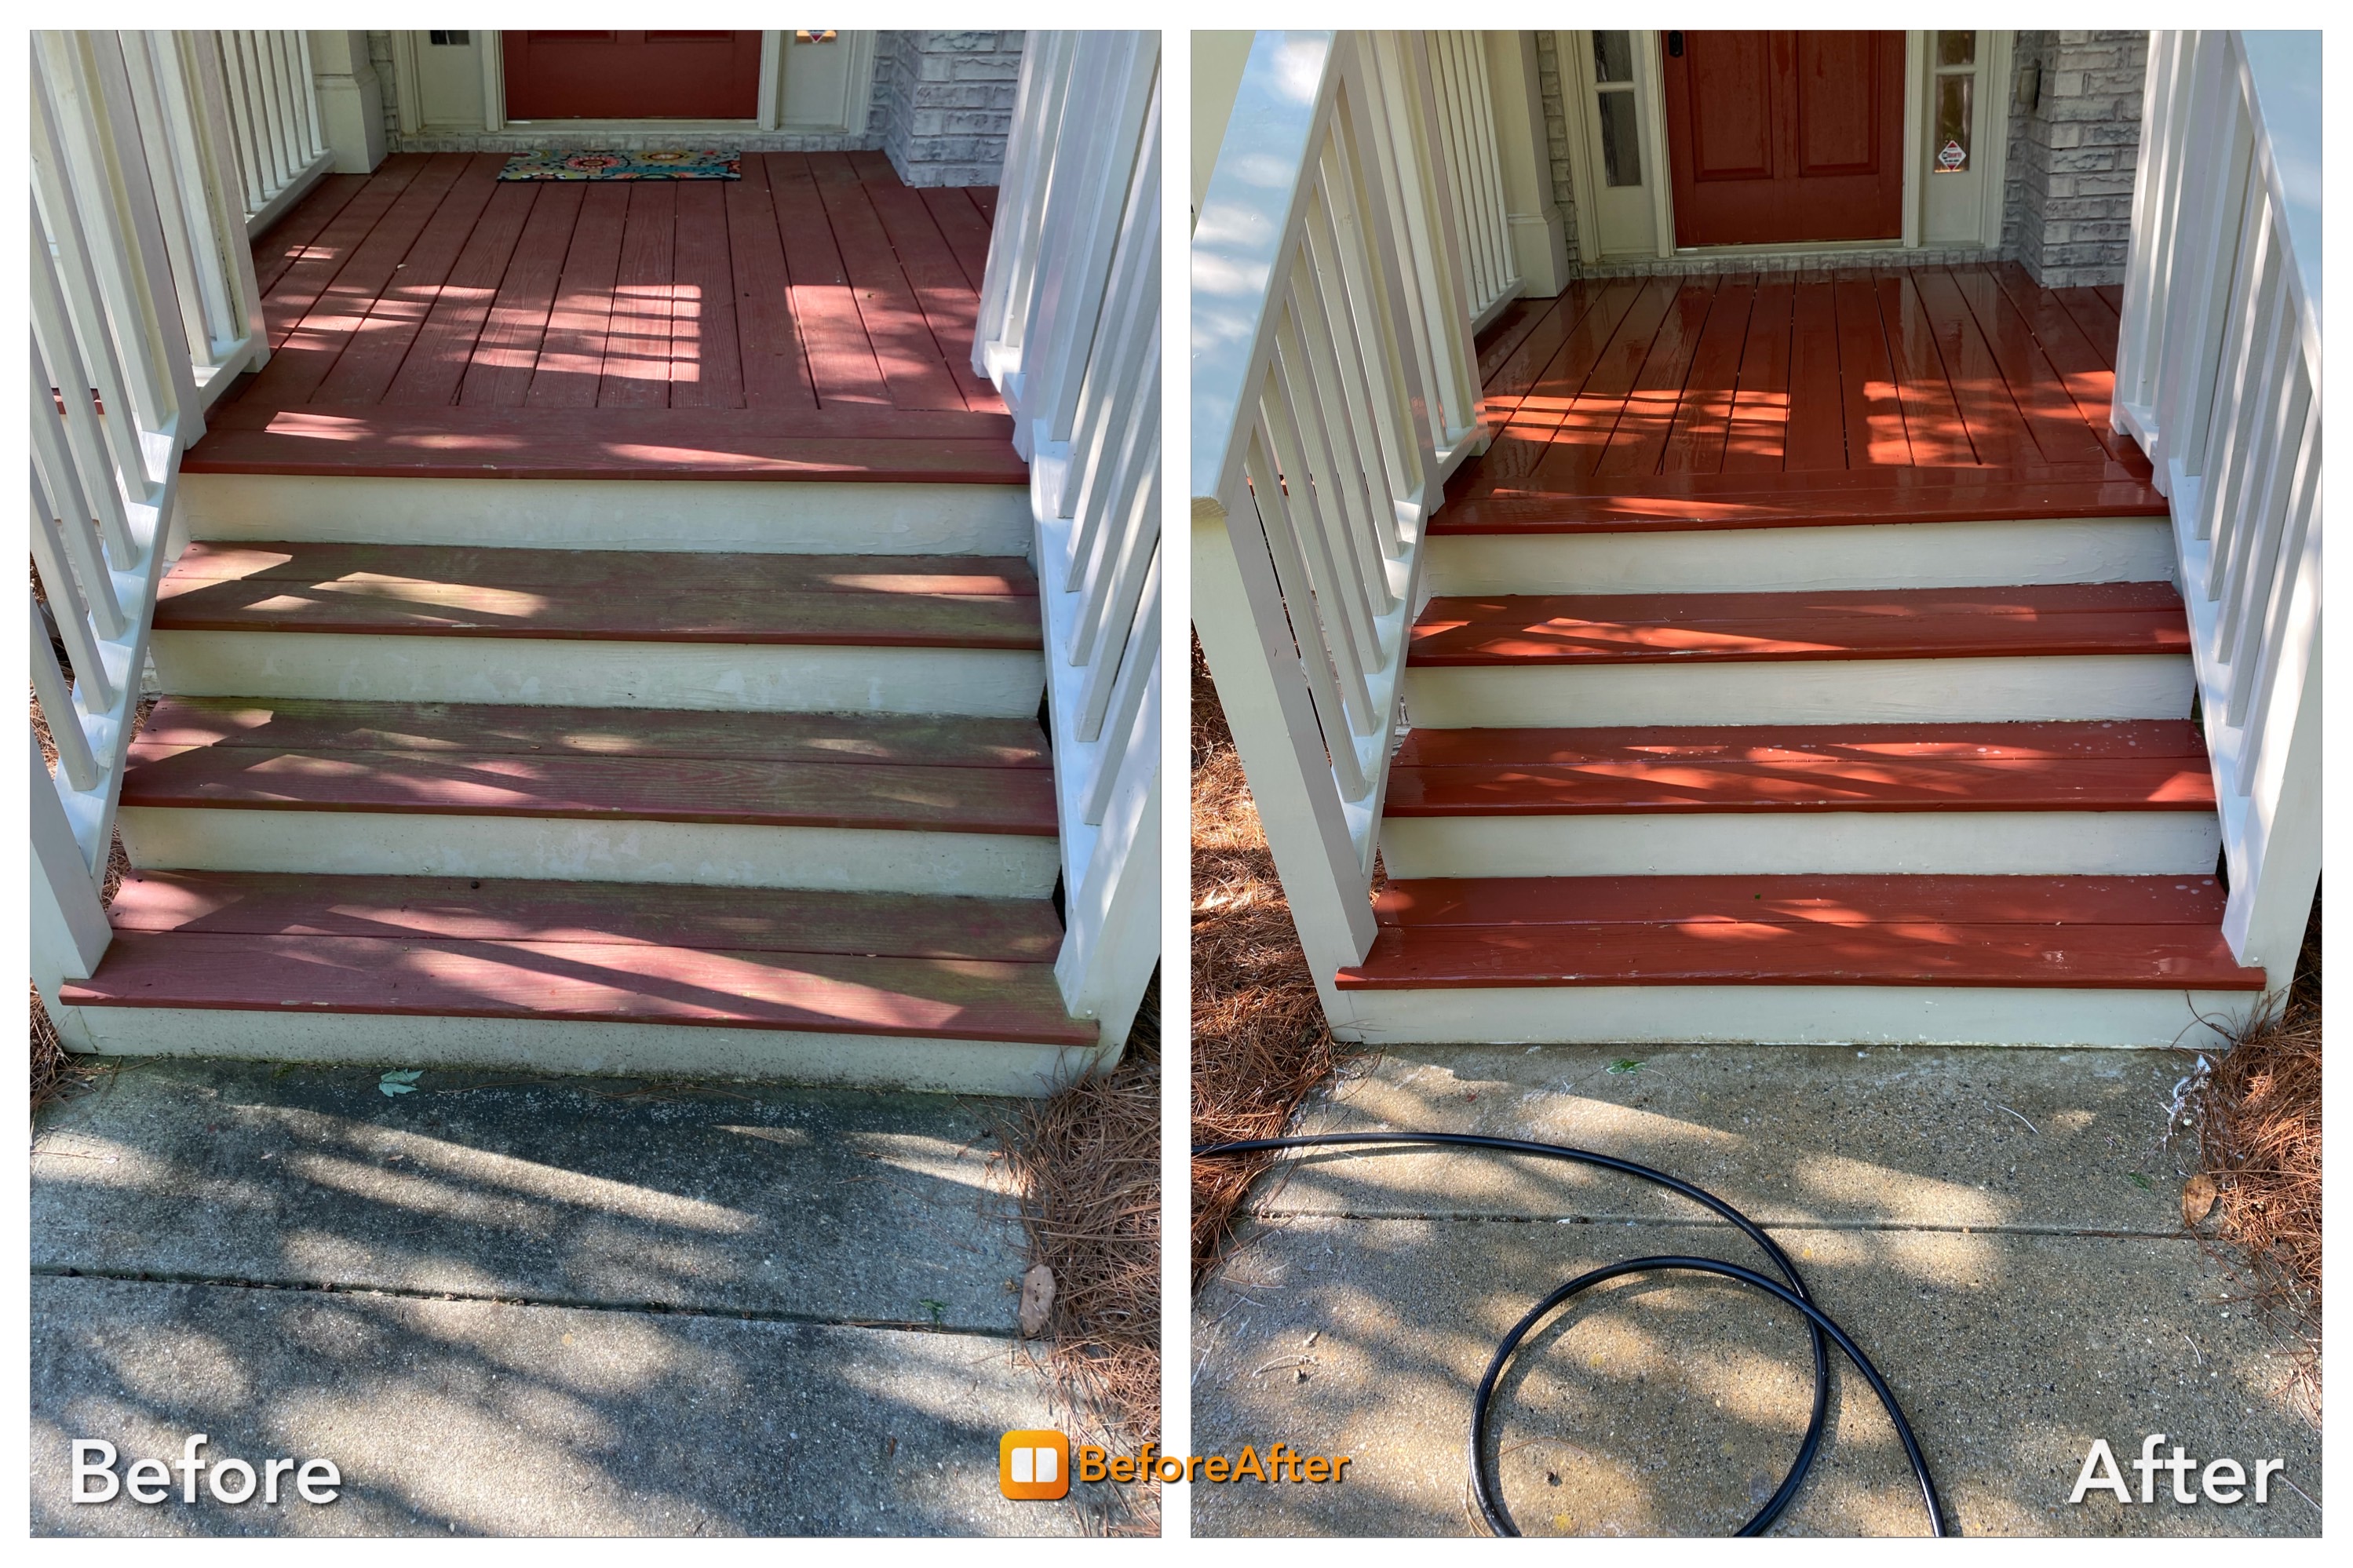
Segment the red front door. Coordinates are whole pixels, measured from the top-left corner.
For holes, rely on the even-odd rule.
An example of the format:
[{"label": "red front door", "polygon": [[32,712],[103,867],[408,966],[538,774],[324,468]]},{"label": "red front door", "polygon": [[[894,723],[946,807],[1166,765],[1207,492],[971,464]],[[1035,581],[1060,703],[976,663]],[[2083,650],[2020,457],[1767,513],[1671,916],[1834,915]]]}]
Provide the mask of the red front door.
[{"label": "red front door", "polygon": [[1696,246],[1897,238],[1902,233],[1904,33],[1894,31],[1694,31],[1663,34],[1664,95],[1677,245]]},{"label": "red front door", "polygon": [[522,121],[565,119],[634,119],[750,120],[757,116],[762,34],[756,31],[507,31],[501,34],[507,119]]}]

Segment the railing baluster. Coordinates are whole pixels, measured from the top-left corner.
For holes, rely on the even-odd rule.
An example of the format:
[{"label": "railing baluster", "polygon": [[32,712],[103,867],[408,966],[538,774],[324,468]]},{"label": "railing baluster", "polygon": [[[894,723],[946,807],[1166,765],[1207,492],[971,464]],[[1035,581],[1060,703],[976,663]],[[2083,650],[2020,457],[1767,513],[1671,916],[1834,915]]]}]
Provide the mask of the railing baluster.
[{"label": "railing baluster", "polygon": [[100,772],[52,646],[43,632],[39,605],[36,601],[29,617],[31,638],[31,683],[44,716],[47,719],[51,739],[58,753],[59,767],[74,788],[86,791],[96,786]]}]

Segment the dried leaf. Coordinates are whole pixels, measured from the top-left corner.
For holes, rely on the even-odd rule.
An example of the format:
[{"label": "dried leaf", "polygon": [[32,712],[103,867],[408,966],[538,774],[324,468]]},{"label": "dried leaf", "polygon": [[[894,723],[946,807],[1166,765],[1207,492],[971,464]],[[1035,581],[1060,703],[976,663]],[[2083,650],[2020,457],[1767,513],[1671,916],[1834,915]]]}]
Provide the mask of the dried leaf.
[{"label": "dried leaf", "polygon": [[1023,1277],[1018,1311],[1019,1329],[1024,1337],[1035,1338],[1043,1332],[1050,1318],[1055,1294],[1055,1279],[1050,1267],[1041,1263],[1032,1267]]},{"label": "dried leaf", "polygon": [[2204,1174],[2191,1176],[2184,1186],[2181,1197],[2183,1221],[2186,1226],[2194,1227],[2206,1218],[2214,1206],[2217,1197],[2217,1188],[2212,1180]]}]

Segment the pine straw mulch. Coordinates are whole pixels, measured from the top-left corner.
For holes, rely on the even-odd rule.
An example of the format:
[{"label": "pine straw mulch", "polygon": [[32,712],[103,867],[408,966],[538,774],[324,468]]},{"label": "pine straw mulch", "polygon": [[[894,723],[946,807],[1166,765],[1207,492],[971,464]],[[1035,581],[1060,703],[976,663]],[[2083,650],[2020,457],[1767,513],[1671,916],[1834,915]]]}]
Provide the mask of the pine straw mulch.
[{"label": "pine straw mulch", "polygon": [[[1307,1093],[1334,1075],[1342,1054],[1329,1029],[1198,642],[1193,647],[1191,731],[1192,1005],[1191,1131],[1194,1145],[1282,1135]],[[1197,1289],[1222,1253],[1237,1207],[1273,1155],[1192,1162],[1192,1277]]]},{"label": "pine straw mulch", "polygon": [[2317,1429],[2321,1407],[2322,1066],[2320,900],[2316,897],[2288,996],[2253,1021],[2218,1058],[2192,1090],[2191,1113],[2200,1136],[2200,1173],[2215,1188],[2210,1239],[2227,1243],[2242,1258],[2254,1283],[2259,1312],[2280,1336],[2297,1363],[2294,1395],[2306,1418]]},{"label": "pine straw mulch", "polygon": [[[1020,1190],[1031,1262],[1050,1267],[1057,1287],[1049,1325],[1050,1371],[1068,1395],[1072,1440],[1126,1453],[1160,1438],[1160,1005],[1157,977],[1150,984],[1118,1068],[1024,1107],[999,1129],[998,1145]],[[1092,1488],[1103,1511],[1086,1516],[1090,1530],[1111,1536],[1156,1536],[1161,1532],[1157,1486]]]}]

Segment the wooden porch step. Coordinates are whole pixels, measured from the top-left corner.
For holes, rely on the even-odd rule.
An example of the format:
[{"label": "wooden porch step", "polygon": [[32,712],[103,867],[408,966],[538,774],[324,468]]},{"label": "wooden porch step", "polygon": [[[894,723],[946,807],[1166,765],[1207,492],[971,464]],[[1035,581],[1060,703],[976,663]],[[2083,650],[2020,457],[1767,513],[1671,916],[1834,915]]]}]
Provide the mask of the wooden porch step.
[{"label": "wooden porch step", "polygon": [[65,984],[63,1000],[78,1007],[676,1026],[1015,1043],[1065,1048],[1094,1046],[1093,1026],[1067,1017],[1050,967],[1061,934],[1050,905],[1039,900],[942,898],[662,886],[363,877],[306,877],[137,871],[126,878],[111,912],[117,934],[95,976]]},{"label": "wooden porch step", "polygon": [[698,408],[489,409],[381,405],[275,406],[241,398],[223,405],[184,462],[187,473],[411,479],[679,479],[1018,485],[1028,483],[1028,466],[1011,445],[1011,419],[998,413],[881,409],[798,409],[783,416],[768,410]]},{"label": "wooden porch step", "polygon": [[160,702],[123,777],[121,801],[126,812],[162,808],[611,820],[1052,837],[1057,832],[1052,785],[1038,726],[1021,721],[421,705],[173,699]]},{"label": "wooden porch step", "polygon": [[1408,662],[1418,667],[1915,658],[2075,654],[2187,654],[2187,617],[2178,593],[2167,583],[2052,584],[1993,589],[1932,589],[1662,595],[1533,595],[1431,598],[1416,623]]},{"label": "wooden porch step", "polygon": [[2221,934],[2224,894],[2212,877],[1681,877],[1399,880],[1388,885],[1377,902],[1378,934],[1366,960],[1338,974],[1342,990],[1621,986],[1797,986],[2022,988],[2260,992],[2263,973],[2237,965]]},{"label": "wooden porch step", "polygon": [[2212,775],[2197,727],[2182,721],[2101,723],[1880,724],[1844,726],[1415,730],[1394,762],[1386,809],[1390,817],[1532,816],[1593,815],[1810,812],[2214,811]]},{"label": "wooden porch step", "polygon": [[1034,649],[1042,647],[1035,577],[1017,558],[706,553],[311,543],[197,544],[190,546],[163,584],[156,613],[157,633],[263,631],[382,637],[422,636],[626,642]]}]

